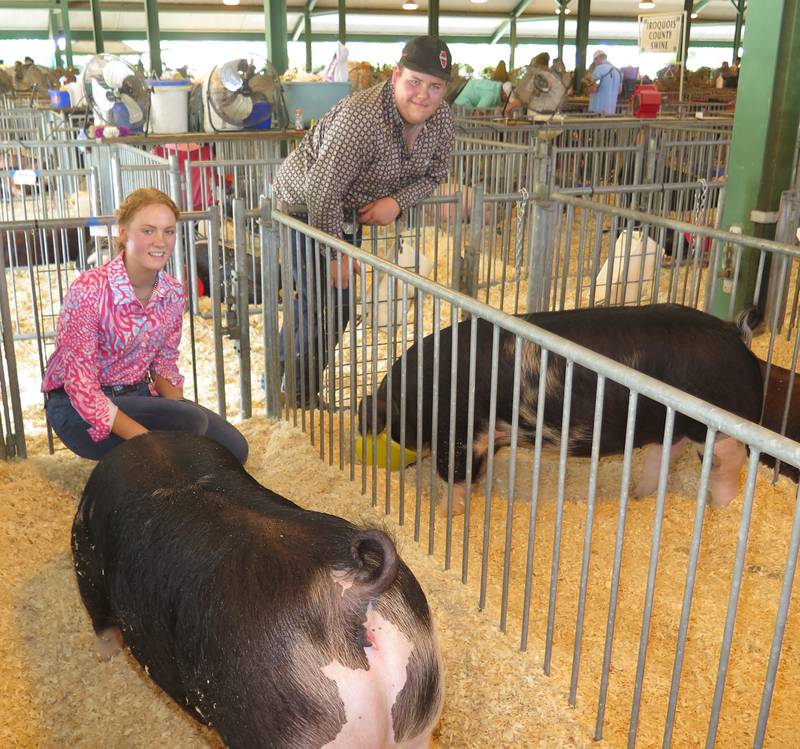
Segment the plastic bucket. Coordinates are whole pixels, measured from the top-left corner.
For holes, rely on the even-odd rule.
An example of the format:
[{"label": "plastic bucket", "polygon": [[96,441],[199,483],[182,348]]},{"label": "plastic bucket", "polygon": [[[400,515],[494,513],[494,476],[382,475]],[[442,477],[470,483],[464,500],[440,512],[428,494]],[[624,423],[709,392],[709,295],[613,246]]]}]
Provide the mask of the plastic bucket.
[{"label": "plastic bucket", "polygon": [[151,80],[146,83],[153,91],[150,110],[149,132],[166,134],[188,132],[188,100],[191,87],[191,81],[185,80]]}]

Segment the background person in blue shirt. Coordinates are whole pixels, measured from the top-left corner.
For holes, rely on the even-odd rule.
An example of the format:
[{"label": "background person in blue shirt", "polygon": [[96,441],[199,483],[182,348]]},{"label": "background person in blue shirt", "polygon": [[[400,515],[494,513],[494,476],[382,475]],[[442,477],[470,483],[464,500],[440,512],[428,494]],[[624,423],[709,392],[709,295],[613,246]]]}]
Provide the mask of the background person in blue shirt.
[{"label": "background person in blue shirt", "polygon": [[597,90],[589,95],[589,102],[588,111],[601,114],[615,114],[617,102],[622,80],[621,72],[608,61],[606,53],[599,49],[594,53],[592,67],[590,71],[591,80],[597,84]]}]

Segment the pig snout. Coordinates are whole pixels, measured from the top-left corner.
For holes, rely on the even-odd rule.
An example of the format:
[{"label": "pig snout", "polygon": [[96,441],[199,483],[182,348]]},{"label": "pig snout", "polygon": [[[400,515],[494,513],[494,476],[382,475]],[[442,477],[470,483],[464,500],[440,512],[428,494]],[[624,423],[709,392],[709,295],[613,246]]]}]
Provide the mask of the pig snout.
[{"label": "pig snout", "polygon": [[125,442],[100,461],[89,478],[73,523],[72,546],[79,590],[96,633],[108,640],[117,628],[129,649],[153,680],[191,716],[213,727],[229,747],[357,747],[372,748],[426,746],[440,713],[443,697],[443,674],[432,618],[423,592],[387,534],[378,529],[359,528],[336,516],[308,511],[259,485],[224,448],[205,438],[183,433],[153,432]]}]

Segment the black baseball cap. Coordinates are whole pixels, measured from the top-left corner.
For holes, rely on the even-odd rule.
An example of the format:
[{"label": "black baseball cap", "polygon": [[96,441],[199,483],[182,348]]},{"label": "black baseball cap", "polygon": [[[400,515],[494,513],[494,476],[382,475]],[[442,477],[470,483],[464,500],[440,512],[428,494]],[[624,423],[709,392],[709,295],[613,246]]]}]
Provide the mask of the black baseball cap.
[{"label": "black baseball cap", "polygon": [[452,56],[446,43],[438,37],[429,35],[414,38],[408,41],[403,48],[400,64],[414,71],[434,76],[446,80],[450,79],[452,64]]}]

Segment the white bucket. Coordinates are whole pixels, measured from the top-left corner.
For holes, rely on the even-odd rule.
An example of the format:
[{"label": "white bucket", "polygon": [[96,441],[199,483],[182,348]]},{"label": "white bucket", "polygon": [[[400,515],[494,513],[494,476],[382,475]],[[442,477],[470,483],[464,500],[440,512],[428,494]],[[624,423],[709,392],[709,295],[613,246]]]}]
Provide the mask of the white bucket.
[{"label": "white bucket", "polygon": [[149,132],[166,134],[177,133],[183,133],[188,131],[188,100],[192,83],[187,80],[151,80],[146,83],[151,87],[153,92],[150,111]]}]

